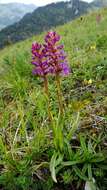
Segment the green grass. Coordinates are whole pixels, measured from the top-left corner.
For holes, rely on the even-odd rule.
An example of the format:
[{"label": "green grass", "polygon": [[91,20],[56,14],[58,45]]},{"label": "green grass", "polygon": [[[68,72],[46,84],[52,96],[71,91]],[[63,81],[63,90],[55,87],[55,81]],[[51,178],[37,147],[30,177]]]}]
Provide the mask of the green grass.
[{"label": "green grass", "polygon": [[[6,48],[0,51],[0,175],[0,187],[7,190],[28,190],[32,189],[43,190],[54,190],[58,189],[63,190],[69,189],[82,190],[87,182],[87,185],[90,186],[89,190],[98,190],[96,189],[106,190],[107,184],[106,172],[107,168],[107,134],[106,136],[107,128],[107,23],[107,9],[105,9],[100,11],[102,16],[101,22],[97,25],[96,18],[97,12],[83,16],[83,21],[79,18],[72,22],[54,29],[62,36],[62,42],[68,55],[68,60],[73,72],[69,77],[63,78],[62,85],[63,94],[66,104],[66,111],[62,121],[58,115],[58,110],[54,84],[54,79],[49,79],[50,83],[49,87],[51,94],[51,102],[52,112],[54,116],[54,131],[48,120],[47,115],[46,99],[43,94],[42,81],[36,77],[32,76],[31,53],[31,45],[33,41],[37,41],[42,42],[44,37],[44,33],[40,35]],[[53,182],[57,180],[57,185]],[[79,120],[77,117],[79,112]],[[92,182],[94,178],[95,183]]]}]

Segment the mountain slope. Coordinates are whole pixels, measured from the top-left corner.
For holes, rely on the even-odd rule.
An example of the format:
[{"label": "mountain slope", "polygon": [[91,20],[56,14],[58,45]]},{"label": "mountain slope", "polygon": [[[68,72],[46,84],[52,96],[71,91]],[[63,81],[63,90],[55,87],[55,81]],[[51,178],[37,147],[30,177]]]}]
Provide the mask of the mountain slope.
[{"label": "mountain slope", "polygon": [[0,46],[1,48],[8,44],[8,42],[12,42],[13,43],[27,38],[33,35],[33,34],[37,34],[45,30],[47,30],[58,25],[64,24],[65,23],[79,16],[84,13],[86,13],[90,5],[87,3],[77,0],[73,0],[69,3],[65,2],[55,3],[57,4],[53,3],[49,5],[36,9],[33,13],[25,15],[21,20],[21,21],[15,24],[4,29],[0,32]]},{"label": "mountain slope", "polygon": [[19,21],[26,13],[31,12],[35,9],[36,9],[36,6],[31,4],[29,5],[24,4],[20,3],[9,3],[7,4],[0,4],[0,29],[1,29],[7,26]]}]

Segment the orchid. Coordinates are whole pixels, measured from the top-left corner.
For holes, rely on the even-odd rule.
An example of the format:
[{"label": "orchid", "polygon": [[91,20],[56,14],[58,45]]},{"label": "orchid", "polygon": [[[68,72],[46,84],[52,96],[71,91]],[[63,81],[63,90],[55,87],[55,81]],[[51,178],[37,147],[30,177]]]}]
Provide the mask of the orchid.
[{"label": "orchid", "polygon": [[49,31],[45,37],[45,42],[44,44],[40,44],[36,42],[32,44],[32,64],[34,65],[33,74],[43,78],[44,80],[44,84],[45,94],[46,94],[48,98],[48,102],[49,118],[50,116],[50,110],[49,95],[48,84],[47,75],[50,75],[55,76],[56,82],[57,94],[59,105],[59,109],[62,114],[63,112],[63,102],[62,97],[60,80],[60,76],[66,76],[70,73],[70,69],[68,65],[67,57],[64,51],[64,47],[63,45],[59,45],[58,42],[60,41],[61,37],[56,32],[52,31]]}]

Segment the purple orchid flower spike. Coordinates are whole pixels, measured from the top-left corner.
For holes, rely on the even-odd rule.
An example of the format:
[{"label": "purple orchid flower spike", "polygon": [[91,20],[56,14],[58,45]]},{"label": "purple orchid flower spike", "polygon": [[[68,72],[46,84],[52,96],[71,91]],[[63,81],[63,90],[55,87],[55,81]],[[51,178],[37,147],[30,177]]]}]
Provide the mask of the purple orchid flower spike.
[{"label": "purple orchid flower spike", "polygon": [[60,41],[61,37],[55,32],[50,31],[50,33],[49,31],[45,38],[45,42],[46,42],[44,45],[46,57],[47,57],[48,63],[53,69],[52,70],[52,74],[56,74],[57,76],[57,74],[66,76],[67,75],[70,73],[70,68],[69,68],[66,55],[63,49],[65,48],[63,47],[65,46],[56,44]]},{"label": "purple orchid flower spike", "polygon": [[48,64],[48,62],[45,55],[45,51],[44,47],[40,44],[35,42],[35,43],[32,44],[32,64],[35,66],[33,70],[33,74],[38,76],[43,77],[48,74],[49,74],[51,69]]}]

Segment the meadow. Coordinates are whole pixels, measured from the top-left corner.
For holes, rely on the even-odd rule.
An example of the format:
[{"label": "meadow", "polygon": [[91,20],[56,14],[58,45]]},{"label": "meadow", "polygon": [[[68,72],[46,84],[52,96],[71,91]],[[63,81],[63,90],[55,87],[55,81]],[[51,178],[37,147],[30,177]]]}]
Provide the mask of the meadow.
[{"label": "meadow", "polygon": [[[63,96],[63,100],[65,103],[65,107],[63,117],[59,112],[58,101],[56,95],[56,84],[53,77],[49,77],[50,105],[51,103],[52,122],[49,121],[48,117],[47,100],[43,90],[43,81],[38,77],[32,75],[31,54],[31,46],[34,41],[43,42],[43,39],[46,33],[33,37],[25,41],[12,45],[11,45],[0,51],[0,189],[3,190],[84,190],[107,190],[107,23],[107,10],[106,8],[100,11],[91,13],[62,26],[52,29],[61,35],[61,41],[68,56],[68,61],[72,71],[67,77],[62,77],[61,84],[61,88]],[[98,14],[101,14],[101,18],[99,21],[96,19]]]}]

